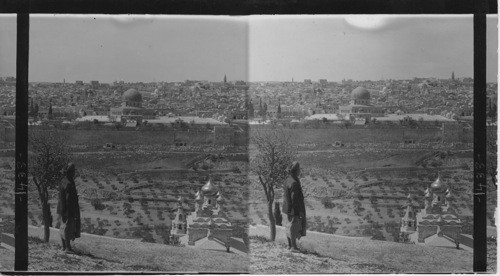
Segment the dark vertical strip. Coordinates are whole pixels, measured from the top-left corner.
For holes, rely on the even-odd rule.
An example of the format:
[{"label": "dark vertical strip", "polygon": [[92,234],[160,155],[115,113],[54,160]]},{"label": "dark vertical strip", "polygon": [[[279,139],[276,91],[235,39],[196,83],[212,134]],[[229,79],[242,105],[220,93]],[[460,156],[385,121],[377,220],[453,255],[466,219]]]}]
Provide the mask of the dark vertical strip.
[{"label": "dark vertical strip", "polygon": [[28,198],[28,191],[27,187],[28,181],[28,160],[27,156],[28,150],[28,77],[29,43],[29,14],[20,12],[17,16],[17,50],[16,57],[17,61],[16,72],[16,133],[15,156],[15,267],[15,271],[28,269],[28,222],[27,218]]},{"label": "dark vertical strip", "polygon": [[487,246],[486,243],[486,212],[487,208],[486,181],[486,15],[483,13],[478,13],[474,15],[474,241],[473,245],[474,247],[473,268],[474,272],[486,272],[486,267]]}]

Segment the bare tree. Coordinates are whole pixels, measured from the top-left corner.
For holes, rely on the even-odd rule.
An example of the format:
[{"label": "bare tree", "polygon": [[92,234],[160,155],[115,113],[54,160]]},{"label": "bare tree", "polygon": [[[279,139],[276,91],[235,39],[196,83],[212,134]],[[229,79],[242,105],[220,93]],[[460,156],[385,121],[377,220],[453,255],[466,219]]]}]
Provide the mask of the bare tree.
[{"label": "bare tree", "polygon": [[276,235],[276,223],[273,211],[273,205],[275,198],[275,188],[281,185],[288,176],[286,169],[296,159],[296,152],[290,141],[290,136],[285,133],[282,128],[275,128],[264,130],[252,130],[251,135],[251,140],[250,145],[255,147],[257,151],[251,153],[250,165],[252,172],[256,174],[264,191],[267,205],[270,230],[270,240],[274,242]]},{"label": "bare tree", "polygon": [[69,159],[69,153],[65,138],[60,131],[50,130],[32,130],[29,135],[29,174],[31,177],[30,182],[36,186],[39,196],[42,210],[44,227],[44,241],[48,243],[50,235],[50,231],[49,227],[52,223],[52,216],[49,203],[50,197],[49,190],[57,187],[64,175],[63,170],[67,164]]}]

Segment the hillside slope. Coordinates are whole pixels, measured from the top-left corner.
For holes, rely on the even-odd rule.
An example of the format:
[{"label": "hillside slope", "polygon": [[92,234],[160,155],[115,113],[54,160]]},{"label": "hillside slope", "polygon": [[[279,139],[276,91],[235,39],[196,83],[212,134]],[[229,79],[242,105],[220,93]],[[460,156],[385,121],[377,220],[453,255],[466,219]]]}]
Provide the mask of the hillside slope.
[{"label": "hillside slope", "polygon": [[251,244],[250,249],[251,262],[250,269],[253,273],[264,273],[268,274],[279,273],[459,273],[472,272],[473,264],[473,254],[467,251],[447,248],[430,247],[411,244],[405,244],[372,240],[365,238],[353,238],[324,234],[310,231],[307,235],[300,240],[298,244],[301,249],[301,253],[292,253],[286,249],[286,236],[282,227],[277,227],[277,238],[275,243],[265,241],[269,235],[269,228],[260,225],[255,227],[250,227]]},{"label": "hillside slope", "polygon": [[228,253],[223,250],[200,250],[187,247],[180,247],[151,243],[145,243],[135,240],[125,240],[82,233],[82,237],[75,240],[73,247],[77,255],[67,255],[60,251],[59,230],[51,227],[50,244],[36,245],[43,235],[43,228],[29,226],[29,233],[35,246],[30,248],[30,269],[37,270],[67,270],[90,271],[102,270],[119,271],[154,271],[177,272],[248,272],[249,258],[232,252]]}]

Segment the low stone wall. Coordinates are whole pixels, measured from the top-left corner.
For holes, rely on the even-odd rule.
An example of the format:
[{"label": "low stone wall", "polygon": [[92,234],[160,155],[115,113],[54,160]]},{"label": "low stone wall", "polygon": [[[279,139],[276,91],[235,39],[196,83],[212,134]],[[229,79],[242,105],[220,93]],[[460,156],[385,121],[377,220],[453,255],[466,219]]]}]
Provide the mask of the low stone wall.
[{"label": "low stone wall", "polygon": [[188,244],[190,245],[194,245],[195,242],[207,236],[208,235],[208,231],[207,229],[199,228],[188,228],[188,238],[189,236]]}]

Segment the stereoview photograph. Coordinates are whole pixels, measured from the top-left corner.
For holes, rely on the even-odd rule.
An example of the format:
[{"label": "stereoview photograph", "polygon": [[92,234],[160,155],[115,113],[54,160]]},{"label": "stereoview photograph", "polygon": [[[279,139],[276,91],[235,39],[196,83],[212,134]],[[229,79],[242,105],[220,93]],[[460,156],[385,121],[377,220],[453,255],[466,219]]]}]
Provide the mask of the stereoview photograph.
[{"label": "stereoview photograph", "polygon": [[[473,271],[473,224],[474,52],[472,15],[417,15],[247,16],[30,15],[29,49],[28,150],[28,271],[149,271],[171,273],[221,272],[267,274],[327,273],[464,273]],[[15,247],[14,157],[16,121],[16,15],[0,16],[0,174],[0,271],[14,271]],[[487,16],[487,46],[488,220],[488,272],[496,273],[496,211],[497,16]]]}]

